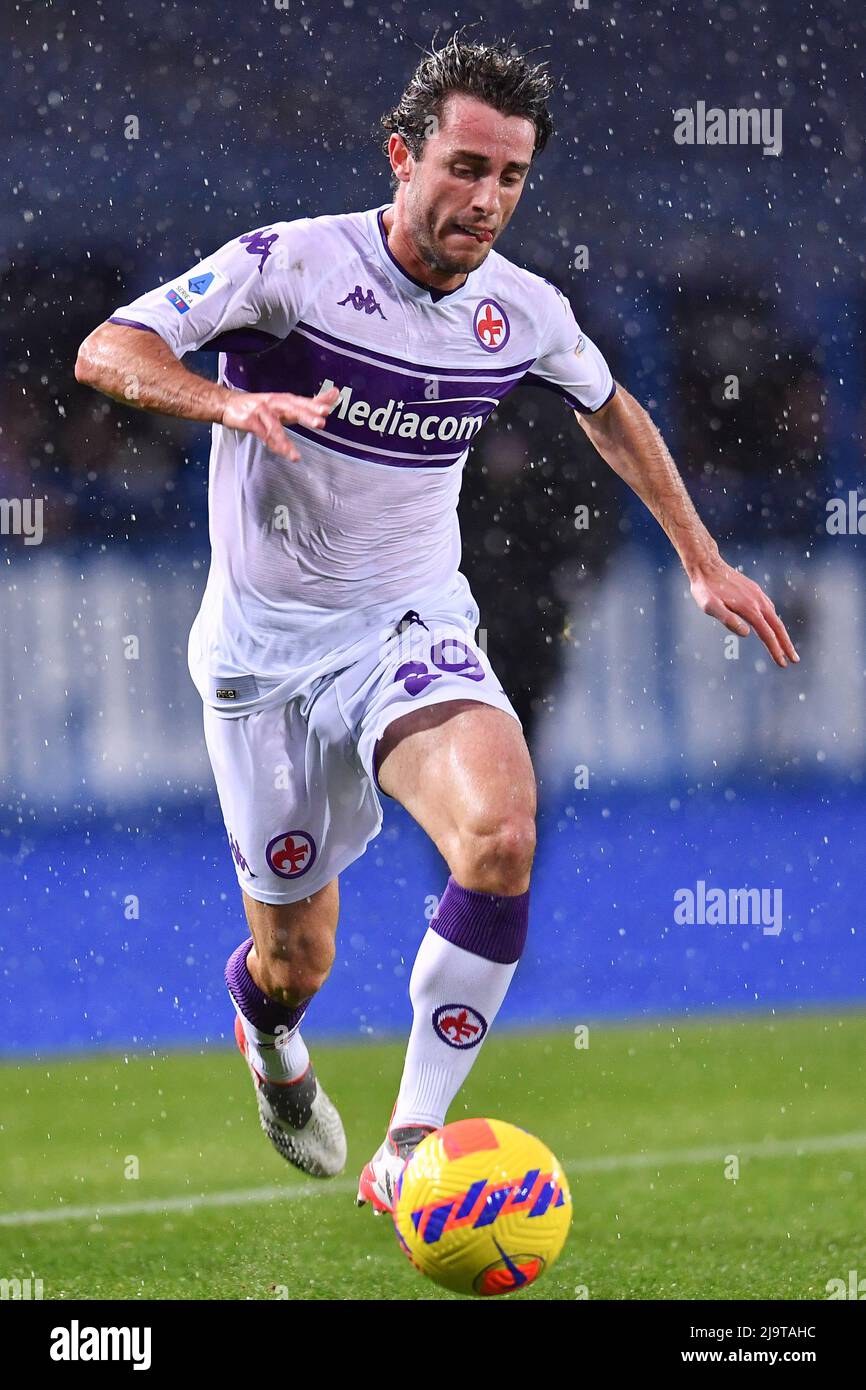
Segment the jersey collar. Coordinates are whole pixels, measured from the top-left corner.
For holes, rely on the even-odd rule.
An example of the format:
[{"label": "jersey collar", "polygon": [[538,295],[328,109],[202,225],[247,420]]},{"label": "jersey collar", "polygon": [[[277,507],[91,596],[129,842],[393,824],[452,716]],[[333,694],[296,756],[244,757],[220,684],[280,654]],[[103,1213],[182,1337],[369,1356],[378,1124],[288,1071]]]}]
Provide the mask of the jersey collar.
[{"label": "jersey collar", "polygon": [[436,305],[451,303],[463,298],[469,291],[474,272],[470,272],[462,285],[451,291],[441,291],[424,284],[409,274],[394,257],[389,247],[383,221],[383,214],[394,204],[386,204],[368,213],[368,228],[378,259],[389,276],[408,297],[418,301]]}]

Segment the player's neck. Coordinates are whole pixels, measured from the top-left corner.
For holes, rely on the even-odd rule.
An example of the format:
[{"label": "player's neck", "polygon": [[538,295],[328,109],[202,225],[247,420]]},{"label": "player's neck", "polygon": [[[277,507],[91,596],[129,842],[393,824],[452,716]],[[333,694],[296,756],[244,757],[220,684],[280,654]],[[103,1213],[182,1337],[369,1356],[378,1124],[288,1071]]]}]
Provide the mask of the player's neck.
[{"label": "player's neck", "polygon": [[468,277],[466,273],[449,274],[431,269],[415,252],[399,220],[395,220],[395,210],[393,206],[382,214],[382,222],[388,241],[388,250],[401,267],[410,277],[439,291],[451,291],[463,285]]}]

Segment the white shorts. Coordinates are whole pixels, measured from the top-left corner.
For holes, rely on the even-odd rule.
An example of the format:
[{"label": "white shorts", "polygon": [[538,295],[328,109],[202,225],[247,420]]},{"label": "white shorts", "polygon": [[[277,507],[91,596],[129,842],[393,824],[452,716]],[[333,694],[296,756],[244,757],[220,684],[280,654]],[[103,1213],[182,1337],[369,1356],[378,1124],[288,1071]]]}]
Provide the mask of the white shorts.
[{"label": "white shorts", "polygon": [[291,903],[314,894],[360,857],[382,826],[383,812],[373,764],[375,745],[390,722],[413,709],[450,700],[471,699],[498,707],[520,720],[466,622],[437,618],[426,625],[422,615],[411,612],[385,641],[375,633],[362,657],[345,668],[315,680],[309,689],[284,704],[267,704],[231,718],[204,704],[205,736],[238,880],[247,895],[265,903]]}]

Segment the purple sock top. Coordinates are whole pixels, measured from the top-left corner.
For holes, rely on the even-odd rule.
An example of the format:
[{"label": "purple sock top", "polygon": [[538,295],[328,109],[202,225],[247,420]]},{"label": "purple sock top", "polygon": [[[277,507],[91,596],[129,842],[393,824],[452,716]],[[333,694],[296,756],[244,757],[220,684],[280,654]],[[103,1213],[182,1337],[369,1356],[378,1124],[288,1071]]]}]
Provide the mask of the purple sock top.
[{"label": "purple sock top", "polygon": [[440,900],[437,912],[430,922],[430,928],[453,944],[496,963],[507,964],[516,962],[522,954],[528,930],[529,890],[517,896],[501,896],[464,888],[451,875]]},{"label": "purple sock top", "polygon": [[247,957],[254,944],[252,936],[233,952],[226,965],[225,978],[228,989],[244,1018],[261,1032],[276,1035],[278,1028],[295,1029],[300,1023],[310,1000],[294,1007],[279,1003],[262,992],[252,979],[247,968]]}]

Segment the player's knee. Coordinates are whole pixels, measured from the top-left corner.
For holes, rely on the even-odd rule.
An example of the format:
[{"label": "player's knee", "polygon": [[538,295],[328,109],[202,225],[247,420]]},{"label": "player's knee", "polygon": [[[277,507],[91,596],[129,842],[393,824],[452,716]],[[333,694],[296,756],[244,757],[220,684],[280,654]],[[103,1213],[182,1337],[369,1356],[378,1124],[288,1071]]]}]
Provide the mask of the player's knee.
[{"label": "player's knee", "polygon": [[490,893],[510,896],[524,893],[528,889],[536,842],[535,820],[531,815],[509,814],[497,818],[487,824],[468,826],[460,833],[450,867],[457,881],[465,887]]}]

